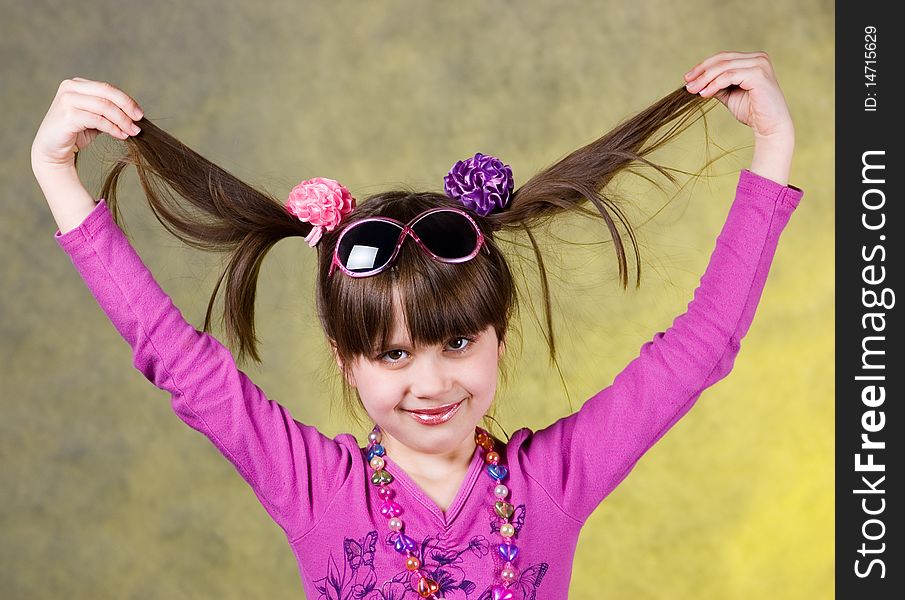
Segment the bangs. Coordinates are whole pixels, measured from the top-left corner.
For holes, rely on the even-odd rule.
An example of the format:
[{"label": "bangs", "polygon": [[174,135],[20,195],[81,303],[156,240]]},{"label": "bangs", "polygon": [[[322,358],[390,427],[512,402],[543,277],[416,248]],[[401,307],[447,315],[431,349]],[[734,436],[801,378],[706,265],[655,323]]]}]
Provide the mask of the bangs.
[{"label": "bangs", "polygon": [[391,337],[397,326],[407,332],[413,345],[444,344],[456,336],[477,334],[490,325],[497,325],[498,335],[503,331],[508,306],[500,291],[500,281],[495,281],[484,252],[464,263],[443,263],[432,259],[410,239],[405,242],[393,267],[375,276],[364,278],[343,277],[334,307],[337,317],[336,342],[341,354],[348,356],[373,354],[385,348],[393,341]]}]

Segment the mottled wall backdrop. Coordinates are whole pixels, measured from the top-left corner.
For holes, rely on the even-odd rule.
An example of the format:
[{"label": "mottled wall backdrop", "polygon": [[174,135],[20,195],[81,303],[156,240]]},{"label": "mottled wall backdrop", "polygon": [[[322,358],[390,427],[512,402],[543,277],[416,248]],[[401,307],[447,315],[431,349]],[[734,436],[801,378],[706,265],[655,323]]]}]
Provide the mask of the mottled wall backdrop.
[{"label": "mottled wall backdrop", "polygon": [[[500,156],[513,167],[516,184],[682,84],[683,72],[719,50],[768,51],[796,122],[797,144],[790,182],[807,191],[782,240],[756,317],[731,375],[703,394],[696,408],[653,448],[588,521],[578,547],[571,589],[573,598],[715,599],[736,598],[828,598],[833,596],[833,271],[834,18],[832,2],[672,1],[249,2],[112,0],[81,2],[4,0],[0,21],[2,226],[2,414],[0,418],[0,598],[301,598],[301,584],[286,539],[233,468],[205,438],[172,415],[167,394],[151,386],[131,365],[131,354],[52,238],[56,225],[29,168],[29,144],[62,79],[74,76],[111,81],[138,99],[149,119],[242,178],[282,196],[303,179],[321,175],[341,180],[358,197],[402,183],[441,191],[443,175],[454,162],[480,151]],[[702,178],[639,230],[644,268],[640,290],[618,288],[611,244],[571,249],[553,262],[562,379],[543,357],[544,344],[529,305],[523,306],[516,378],[500,392],[498,418],[507,430],[542,427],[574,410],[611,380],[655,333],[666,329],[690,302],[728,210],[739,170],[750,165],[752,133],[719,105],[707,117],[714,145],[705,148],[703,127],[692,128],[658,159],[691,170],[730,149]],[[264,365],[245,368],[268,395],[326,433],[364,433],[343,416],[325,342],[314,318],[312,252],[299,237],[280,242],[264,263],[257,306]],[[200,328],[221,258],[185,248],[154,220],[132,170],[121,184],[126,222],[139,252],[187,318]],[[653,215],[667,197],[638,177],[618,180],[636,223]],[[104,135],[79,159],[85,183],[94,194],[120,143]],[[561,223],[559,235],[605,240],[606,231]],[[529,268],[525,285],[537,286]]]}]

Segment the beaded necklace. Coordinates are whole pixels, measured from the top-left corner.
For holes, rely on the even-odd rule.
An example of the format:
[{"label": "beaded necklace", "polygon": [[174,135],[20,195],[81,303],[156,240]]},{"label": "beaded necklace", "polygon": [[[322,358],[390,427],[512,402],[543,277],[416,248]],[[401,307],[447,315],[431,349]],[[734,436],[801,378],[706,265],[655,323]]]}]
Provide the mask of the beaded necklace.
[{"label": "beaded necklace", "polygon": [[[379,511],[387,520],[388,527],[393,532],[391,538],[395,550],[405,557],[405,566],[411,576],[411,584],[421,597],[436,600],[443,600],[439,584],[421,570],[421,561],[411,552],[418,546],[414,540],[404,533],[404,522],[399,517],[404,511],[393,499],[395,492],[389,485],[394,478],[385,468],[385,448],[381,445],[382,437],[379,427],[375,426],[368,436],[369,442],[367,454],[369,464],[374,470],[370,481],[378,487],[378,496],[383,502]],[[493,491],[495,513],[502,521],[499,530],[503,541],[497,547],[500,556],[506,561],[499,574],[502,584],[496,583],[491,587],[492,600],[510,600],[515,597],[508,586],[517,578],[517,571],[512,564],[520,550],[511,542],[516,530],[509,520],[514,511],[513,505],[505,500],[510,492],[502,482],[508,475],[508,468],[500,462],[500,455],[496,452],[494,439],[483,428],[475,427],[475,441],[481,452],[487,474],[496,484]]]}]

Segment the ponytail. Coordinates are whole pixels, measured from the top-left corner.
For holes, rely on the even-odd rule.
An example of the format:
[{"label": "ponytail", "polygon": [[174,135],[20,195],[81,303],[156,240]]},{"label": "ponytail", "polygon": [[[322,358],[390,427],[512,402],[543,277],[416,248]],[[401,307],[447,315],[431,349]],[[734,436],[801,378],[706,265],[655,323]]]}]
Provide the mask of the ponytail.
[{"label": "ponytail", "polygon": [[[305,237],[312,226],[293,217],[276,198],[254,188],[200,155],[143,117],[138,123],[142,132],[126,141],[126,151],[106,177],[101,192],[117,224],[124,228],[118,208],[116,189],[120,174],[127,165],[134,165],[152,212],[165,229],[188,245],[201,250],[229,254],[227,266],[220,275],[208,303],[203,330],[210,333],[212,311],[217,292],[225,279],[224,315],[227,335],[231,345],[237,346],[240,362],[246,354],[260,364],[254,325],[254,306],[258,276],[262,261],[272,247],[281,239],[292,236]],[[178,201],[177,195],[187,202]]]},{"label": "ponytail", "polygon": [[[634,163],[642,163],[655,169],[675,184],[676,180],[668,168],[654,163],[645,157],[669,142],[706,114],[702,107],[709,100],[688,92],[684,85],[635,115],[624,120],[613,130],[591,143],[574,151],[551,166],[537,173],[515,191],[508,209],[487,215],[494,230],[524,231],[530,241],[538,266],[545,311],[547,338],[551,361],[555,362],[555,344],[553,332],[549,284],[541,250],[531,230],[558,215],[571,211],[597,218],[603,218],[613,239],[623,290],[628,286],[628,268],[623,238],[616,224],[617,219],[625,229],[634,250],[636,281],[636,288],[640,287],[641,262],[634,230],[617,203],[602,191],[619,172],[630,171]],[[648,144],[649,140],[666,125],[675,121],[671,128]],[[591,210],[583,204],[591,202],[596,210]]]}]

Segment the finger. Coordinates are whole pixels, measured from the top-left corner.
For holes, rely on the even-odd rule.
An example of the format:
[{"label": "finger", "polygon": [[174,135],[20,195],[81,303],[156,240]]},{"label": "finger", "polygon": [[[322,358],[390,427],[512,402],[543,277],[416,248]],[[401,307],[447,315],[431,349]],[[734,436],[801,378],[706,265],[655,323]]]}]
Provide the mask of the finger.
[{"label": "finger", "polygon": [[110,100],[102,97],[73,93],[71,100],[71,105],[77,108],[98,114],[102,116],[110,122],[116,125],[119,130],[128,135],[135,135],[141,130],[133,122],[131,118],[123,112],[121,108]]},{"label": "finger", "polygon": [[737,59],[748,59],[760,57],[768,58],[767,53],[760,51],[754,52],[721,52],[709,57],[692,67],[685,75],[686,81],[690,81],[698,77],[707,69],[720,62]]},{"label": "finger", "polygon": [[704,70],[717,63],[729,60],[763,57],[768,58],[767,53],[762,51],[748,52],[732,52],[724,51],[711,56],[705,59],[692,67],[686,75],[686,79],[696,77]]},{"label": "finger", "polygon": [[699,92],[699,95],[703,97],[709,97],[726,88],[730,85],[738,85],[743,89],[748,90],[752,88],[752,78],[756,75],[757,69],[730,69],[723,72],[719,75]]},{"label": "finger", "polygon": [[129,135],[112,122],[100,114],[92,111],[79,108],[73,108],[73,115],[75,124],[81,128],[88,129],[94,129],[105,132],[120,139],[127,139]]},{"label": "finger", "polygon": [[734,59],[716,63],[708,67],[692,80],[687,83],[685,88],[692,93],[697,93],[708,85],[717,77],[722,73],[728,70],[738,70],[761,66],[764,59],[757,57]]},{"label": "finger", "polygon": [[70,82],[67,87],[83,94],[87,94],[104,97],[118,105],[123,111],[131,115],[133,119],[137,120],[143,118],[143,111],[138,103],[133,98],[117,87],[107,82],[94,81],[79,77],[74,77],[66,81]]}]

